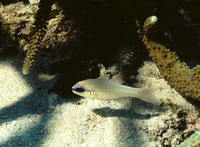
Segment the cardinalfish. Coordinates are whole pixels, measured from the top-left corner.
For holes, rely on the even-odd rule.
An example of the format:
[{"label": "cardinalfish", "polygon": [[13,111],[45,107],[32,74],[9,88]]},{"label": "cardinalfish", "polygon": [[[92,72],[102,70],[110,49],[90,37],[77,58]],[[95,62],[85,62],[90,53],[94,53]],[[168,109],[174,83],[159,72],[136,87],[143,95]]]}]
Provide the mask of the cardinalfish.
[{"label": "cardinalfish", "polygon": [[80,96],[93,99],[104,100],[121,100],[125,98],[131,97],[138,98],[151,103],[156,104],[157,104],[157,101],[155,95],[154,97],[154,93],[155,89],[151,89],[135,88],[123,85],[122,85],[119,83],[111,80],[107,80],[102,78],[97,78],[99,79],[89,79],[81,81],[75,84],[72,88],[72,92]]}]

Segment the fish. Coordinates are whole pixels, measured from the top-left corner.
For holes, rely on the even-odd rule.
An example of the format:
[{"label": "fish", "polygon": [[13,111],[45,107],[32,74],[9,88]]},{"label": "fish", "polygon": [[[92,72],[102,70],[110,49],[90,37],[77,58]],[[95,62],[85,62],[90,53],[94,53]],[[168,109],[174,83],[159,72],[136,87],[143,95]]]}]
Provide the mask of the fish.
[{"label": "fish", "polygon": [[157,104],[157,100],[154,94],[155,89],[136,88],[124,85],[121,84],[112,80],[109,80],[101,78],[98,78],[94,79],[87,79],[79,82],[72,86],[72,91],[73,93],[83,97],[94,99],[103,100],[118,100],[131,97],[132,98],[138,98],[153,104]]}]

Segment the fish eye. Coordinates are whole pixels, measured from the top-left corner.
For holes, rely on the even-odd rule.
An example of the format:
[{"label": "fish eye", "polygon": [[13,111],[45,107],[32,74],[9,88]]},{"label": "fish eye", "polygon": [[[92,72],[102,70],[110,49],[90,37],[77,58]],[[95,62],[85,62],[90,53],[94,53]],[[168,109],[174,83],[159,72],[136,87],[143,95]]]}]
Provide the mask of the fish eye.
[{"label": "fish eye", "polygon": [[84,87],[75,87],[75,91],[81,93],[85,91]]}]

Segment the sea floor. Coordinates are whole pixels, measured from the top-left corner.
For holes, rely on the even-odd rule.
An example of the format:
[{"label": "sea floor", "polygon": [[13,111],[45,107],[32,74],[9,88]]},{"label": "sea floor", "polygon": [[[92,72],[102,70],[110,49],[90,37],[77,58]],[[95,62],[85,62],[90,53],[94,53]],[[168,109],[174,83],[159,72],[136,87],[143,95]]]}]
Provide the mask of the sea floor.
[{"label": "sea floor", "polygon": [[[198,119],[198,114],[193,106],[190,104],[168,85],[161,75],[153,62],[144,62],[144,66],[139,69],[138,81],[138,85],[147,88],[157,88],[155,95],[159,102],[160,106],[151,104],[144,101],[132,98],[123,103],[115,101],[107,101],[93,100],[76,96],[73,98],[68,99],[60,97],[55,93],[48,93],[48,91],[58,79],[60,75],[49,75],[48,70],[49,66],[46,66],[45,61],[38,59],[38,62],[29,75],[24,76],[21,70],[23,58],[20,56],[6,58],[0,61],[0,137],[0,146],[12,147],[21,146],[40,146],[49,147],[53,146],[64,147],[68,146],[77,147],[100,147],[104,146],[109,147],[133,147],[150,146],[148,147],[163,146],[168,144],[175,146],[183,140],[180,136],[184,134],[176,124],[181,124],[181,118],[177,114],[181,113],[185,114],[186,125],[189,116],[194,119]],[[175,123],[170,125],[170,123]]]}]

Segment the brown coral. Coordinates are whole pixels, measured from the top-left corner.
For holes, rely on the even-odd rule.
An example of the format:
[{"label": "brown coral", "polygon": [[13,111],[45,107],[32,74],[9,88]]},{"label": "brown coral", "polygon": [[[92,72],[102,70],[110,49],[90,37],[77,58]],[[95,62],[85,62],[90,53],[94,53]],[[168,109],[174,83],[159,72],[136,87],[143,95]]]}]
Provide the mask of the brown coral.
[{"label": "brown coral", "polygon": [[42,17],[36,18],[40,14],[37,14],[39,10],[38,5],[29,5],[31,4],[26,5],[22,2],[17,3],[0,7],[0,24],[2,25],[1,32],[1,38],[2,38],[0,43],[2,47],[0,51],[1,54],[8,51],[11,55],[10,47],[12,50],[12,52],[18,52],[17,48],[21,52],[22,50],[27,52],[25,61],[22,69],[24,74],[28,74],[30,70],[34,64],[37,54],[47,57],[60,59],[65,57],[71,55],[72,50],[76,48],[81,42],[79,38],[81,32],[77,25],[73,21],[68,19],[66,20],[62,10],[59,5],[55,4],[51,8],[52,13],[50,15],[50,19],[47,25],[47,21],[42,20],[41,21]]},{"label": "brown coral", "polygon": [[171,87],[172,87],[182,95],[186,97],[191,97],[191,98],[200,100],[200,67],[198,66],[192,69],[188,68],[190,67],[186,65],[186,63],[180,61],[178,56],[177,56],[175,52],[169,51],[171,50],[165,47],[165,46],[151,40],[148,37],[145,33],[145,31],[143,31],[139,21],[136,21],[136,25],[139,27],[138,33],[142,39],[143,44],[144,44],[149,52],[149,55],[153,60],[156,64],[164,78],[167,80]]},{"label": "brown coral", "polygon": [[[2,30],[5,30],[10,38],[12,38],[12,41],[18,42],[14,45],[15,51],[18,46],[18,44],[19,42],[20,48],[24,48],[22,47],[27,44],[26,42],[29,34],[32,29],[33,25],[32,25],[34,20],[32,15],[36,13],[38,9],[37,6],[29,5],[25,5],[24,3],[21,2],[14,4],[0,7],[0,13],[2,28]],[[13,45],[10,41],[9,44],[11,46]]]},{"label": "brown coral", "polygon": [[22,70],[24,75],[27,75],[29,72],[31,68],[34,64],[34,62],[36,55],[37,52],[42,39],[41,35],[43,32],[41,28],[39,31],[35,33],[35,34],[32,38],[30,44],[29,44],[26,56],[23,66]]},{"label": "brown coral", "polygon": [[[29,43],[26,47],[27,52],[25,60],[23,66],[22,71],[23,69],[23,74],[27,75],[34,64],[35,61],[34,61],[38,51],[40,51],[40,54],[50,57],[56,58],[60,58],[65,57],[70,54],[73,47],[72,45],[77,38],[78,34],[80,32],[76,26],[75,25],[74,21],[70,20],[66,20],[62,9],[59,5],[55,4],[52,3],[55,2],[51,0],[50,3],[46,4],[45,1],[41,1],[39,5],[39,9],[37,13],[34,15],[36,15],[34,25],[34,31],[32,31],[34,35],[31,38]],[[49,14],[51,10],[52,14]],[[47,23],[48,21],[48,25],[46,25]],[[44,7],[42,6],[45,5]]]},{"label": "brown coral", "polygon": [[45,34],[46,30],[46,23],[49,19],[49,14],[51,10],[51,6],[53,5],[54,1],[50,0],[52,1],[41,0],[43,1],[40,1],[38,8],[39,6],[39,8],[36,14],[35,19],[34,25],[35,25],[34,31],[33,33],[34,35],[32,37],[30,42],[28,46],[27,53],[22,70],[23,70],[23,74],[28,74],[30,70],[33,65],[35,59],[36,53],[38,50],[40,46],[41,41]]}]

